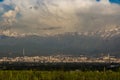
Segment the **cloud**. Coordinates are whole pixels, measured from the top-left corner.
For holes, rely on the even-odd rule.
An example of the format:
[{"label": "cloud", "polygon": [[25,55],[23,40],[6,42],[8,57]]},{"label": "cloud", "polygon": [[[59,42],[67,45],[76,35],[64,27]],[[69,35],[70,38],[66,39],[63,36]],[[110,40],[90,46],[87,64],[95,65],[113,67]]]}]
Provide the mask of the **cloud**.
[{"label": "cloud", "polygon": [[17,21],[16,18],[16,16],[19,11],[18,7],[14,7],[16,8],[14,10],[10,10],[6,12],[2,15],[3,21],[1,24],[1,28],[2,30],[6,30],[10,29],[10,25],[11,27],[13,23]]},{"label": "cloud", "polygon": [[[95,0],[7,0],[3,2],[6,5],[12,5],[10,6],[19,8],[19,11],[15,9],[14,10],[10,10],[4,13],[3,17],[5,22],[8,21],[9,21],[10,25],[11,25],[12,22],[12,30],[16,31],[20,33],[36,33],[41,35],[48,34],[52,35],[60,33],[71,32],[76,32],[89,31],[93,31],[98,29],[103,28],[107,25],[120,25],[120,16],[119,12],[120,14],[119,8],[120,10],[120,6],[116,4],[112,4],[107,0],[102,0],[98,2]],[[17,16],[17,13],[21,15]],[[17,23],[16,21],[17,18]],[[10,21],[8,20],[10,19]],[[14,22],[16,23],[13,23]]]},{"label": "cloud", "polygon": [[5,23],[7,23],[11,25],[12,23],[16,21],[16,19],[15,19],[17,14],[19,11],[18,7],[14,7],[16,8],[13,10],[9,10],[8,12],[4,13],[2,17],[4,18]]}]

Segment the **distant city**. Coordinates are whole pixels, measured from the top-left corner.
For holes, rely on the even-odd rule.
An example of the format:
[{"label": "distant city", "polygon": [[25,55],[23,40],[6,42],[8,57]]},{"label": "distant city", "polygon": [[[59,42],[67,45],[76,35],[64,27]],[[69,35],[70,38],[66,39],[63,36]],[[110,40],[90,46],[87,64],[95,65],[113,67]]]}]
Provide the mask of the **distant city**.
[{"label": "distant city", "polygon": [[108,54],[109,55],[93,58],[82,55],[78,56],[66,55],[58,55],[44,56],[35,56],[31,57],[27,56],[17,57],[12,58],[14,57],[3,57],[0,59],[0,63],[5,62],[33,62],[48,63],[75,63],[73,62],[80,63],[85,63],[83,62],[88,63],[97,63],[95,62],[100,63],[120,63],[120,58],[114,57],[116,56],[111,56]]}]

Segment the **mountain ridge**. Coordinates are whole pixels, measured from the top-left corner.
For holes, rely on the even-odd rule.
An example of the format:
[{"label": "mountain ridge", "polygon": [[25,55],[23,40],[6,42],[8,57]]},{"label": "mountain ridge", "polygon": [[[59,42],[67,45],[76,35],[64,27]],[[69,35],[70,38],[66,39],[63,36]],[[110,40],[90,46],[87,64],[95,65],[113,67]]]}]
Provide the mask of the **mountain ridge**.
[{"label": "mountain ridge", "polygon": [[[120,45],[119,40],[120,42],[120,37],[119,35],[105,38],[102,37],[97,35],[89,35],[91,36],[84,34],[84,35],[80,33],[76,32],[71,33],[71,32],[69,33],[56,35],[54,36],[45,36],[31,35],[27,35],[23,37],[12,37],[1,35],[5,37],[3,38],[1,38],[0,41],[0,53],[6,53],[7,56],[10,52],[15,54],[12,55],[20,55],[22,54],[22,50],[24,47],[26,51],[26,55],[48,55],[56,53],[60,53],[78,55],[78,54],[93,55],[100,55],[101,53],[108,54],[108,53],[112,54],[119,55],[120,49]],[[1,54],[1,56],[5,55],[6,54]]]}]

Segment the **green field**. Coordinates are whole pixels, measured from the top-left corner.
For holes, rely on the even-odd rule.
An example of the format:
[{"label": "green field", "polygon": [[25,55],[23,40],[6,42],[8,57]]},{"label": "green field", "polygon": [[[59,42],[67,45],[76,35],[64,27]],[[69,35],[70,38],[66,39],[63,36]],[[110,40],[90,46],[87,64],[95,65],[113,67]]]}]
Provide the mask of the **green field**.
[{"label": "green field", "polygon": [[88,71],[84,72],[80,71],[35,71],[29,70],[31,71],[0,71],[0,80],[120,80],[120,71],[116,72],[110,71],[105,71],[101,72],[97,71]]}]

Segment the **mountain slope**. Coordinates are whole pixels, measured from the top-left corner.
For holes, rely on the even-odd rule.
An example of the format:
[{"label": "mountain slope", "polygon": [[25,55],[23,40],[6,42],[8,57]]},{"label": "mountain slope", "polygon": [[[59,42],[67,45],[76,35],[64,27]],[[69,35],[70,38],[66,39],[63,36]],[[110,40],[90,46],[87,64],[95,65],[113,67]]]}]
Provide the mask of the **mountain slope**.
[{"label": "mountain slope", "polygon": [[46,37],[31,35],[23,37],[8,37],[0,39],[0,48],[1,56],[9,55],[7,54],[10,53],[14,53],[11,55],[18,55],[16,56],[22,55],[22,50],[24,47],[26,55],[50,55],[58,53],[66,54],[81,55],[79,54],[94,55],[98,55],[102,53],[108,54],[109,53],[117,55],[119,55],[120,54],[116,54],[120,52],[120,45],[119,40],[120,42],[120,36],[113,36],[110,38],[109,39],[105,38],[105,39],[99,36],[95,36],[81,35],[78,33],[66,33],[66,34],[51,36],[44,36]]}]

